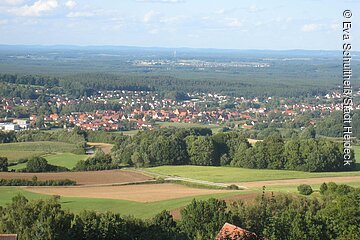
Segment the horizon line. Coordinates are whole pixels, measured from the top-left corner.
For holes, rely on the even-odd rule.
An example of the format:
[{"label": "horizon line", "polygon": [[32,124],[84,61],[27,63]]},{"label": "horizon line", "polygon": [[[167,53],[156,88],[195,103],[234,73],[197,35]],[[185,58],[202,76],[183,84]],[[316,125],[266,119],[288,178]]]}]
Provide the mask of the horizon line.
[{"label": "horizon line", "polygon": [[[50,47],[48,48],[55,47],[66,47],[89,48],[107,48],[105,47],[112,48],[132,48],[155,49],[172,49],[172,50],[176,49],[199,50],[214,50],[237,51],[292,51],[313,51],[336,52],[342,52],[342,47],[336,50],[332,49],[303,49],[299,48],[279,49],[256,48],[247,48],[249,49],[241,48],[216,48],[208,47],[210,48],[202,47],[181,47],[151,46],[147,46],[125,45],[117,45],[109,44],[99,45],[91,44],[87,45],[77,44],[0,44],[0,47]],[[355,50],[354,52],[360,52]]]}]

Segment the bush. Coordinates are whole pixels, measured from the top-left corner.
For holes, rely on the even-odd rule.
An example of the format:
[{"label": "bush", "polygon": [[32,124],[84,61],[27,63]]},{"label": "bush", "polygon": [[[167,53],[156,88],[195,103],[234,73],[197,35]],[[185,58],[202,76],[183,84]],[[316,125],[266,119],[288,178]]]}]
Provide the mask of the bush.
[{"label": "bush", "polygon": [[46,159],[42,157],[32,157],[27,163],[26,171],[29,172],[43,172],[47,171],[48,165],[48,163]]},{"label": "bush", "polygon": [[27,163],[27,167],[24,169],[20,171],[23,172],[63,172],[68,171],[70,170],[65,167],[59,166],[55,166],[50,164],[49,165],[46,159],[42,157],[32,157]]},{"label": "bush", "polygon": [[230,185],[226,187],[226,188],[230,190],[239,190],[239,187],[237,185],[233,184]]},{"label": "bush", "polygon": [[297,188],[300,194],[305,195],[309,195],[313,193],[313,191],[310,185],[304,184],[302,184],[297,187]]},{"label": "bush", "polygon": [[8,159],[5,157],[0,157],[0,172],[7,172],[8,170]]},{"label": "bush", "polygon": [[323,194],[321,195],[325,194],[325,193],[328,189],[328,187],[326,183],[323,183],[320,187],[320,194]]},{"label": "bush", "polygon": [[20,179],[0,179],[0,186],[71,186],[76,185],[76,182],[68,179],[53,180],[39,181],[37,180],[36,176],[34,176],[32,180]]}]

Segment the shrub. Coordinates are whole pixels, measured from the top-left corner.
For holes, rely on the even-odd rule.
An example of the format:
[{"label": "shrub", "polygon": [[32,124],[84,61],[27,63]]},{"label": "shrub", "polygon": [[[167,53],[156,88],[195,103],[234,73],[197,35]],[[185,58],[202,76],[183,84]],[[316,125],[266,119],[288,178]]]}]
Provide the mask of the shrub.
[{"label": "shrub", "polygon": [[8,170],[8,159],[5,157],[0,157],[0,172],[7,172]]},{"label": "shrub", "polygon": [[230,190],[239,190],[239,187],[237,185],[233,184],[230,185],[226,187],[226,188]]},{"label": "shrub", "polygon": [[323,194],[321,195],[325,194],[325,193],[328,189],[328,187],[326,183],[323,183],[320,187],[320,194]]},{"label": "shrub", "polygon": [[68,179],[53,180],[39,181],[36,178],[36,181],[34,181],[34,175],[33,180],[19,179],[0,179],[0,186],[69,186],[76,185],[76,182]]},{"label": "shrub", "polygon": [[26,171],[31,172],[43,172],[47,171],[48,165],[48,163],[46,159],[42,157],[32,157],[27,163]]},{"label": "shrub", "polygon": [[297,188],[300,194],[305,195],[309,195],[313,193],[313,191],[310,185],[304,184],[302,184],[297,187]]}]

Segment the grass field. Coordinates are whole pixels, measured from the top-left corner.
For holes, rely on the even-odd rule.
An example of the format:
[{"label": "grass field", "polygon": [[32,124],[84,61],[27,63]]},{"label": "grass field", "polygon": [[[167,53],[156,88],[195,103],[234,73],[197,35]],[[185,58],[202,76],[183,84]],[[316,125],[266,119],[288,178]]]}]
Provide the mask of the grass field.
[{"label": "grass field", "polygon": [[[132,215],[141,218],[147,218],[151,217],[165,209],[168,210],[175,209],[189,204],[193,199],[204,200],[213,197],[217,198],[233,196],[237,194],[246,194],[245,190],[244,192],[232,193],[210,194],[201,196],[180,198],[171,200],[161,201],[148,203],[144,203],[122,200],[102,199],[88,198],[66,197],[61,197],[60,201],[63,208],[77,213],[83,210],[92,210],[100,212],[110,211],[120,213],[124,215]],[[48,198],[52,196],[28,192],[24,188],[10,187],[0,187],[0,207],[10,202],[12,198],[18,194],[21,194],[30,199],[35,199]]]},{"label": "grass field", "polygon": [[[59,153],[55,154],[51,154],[47,155],[44,156],[50,165],[61,166],[71,169],[75,166],[77,162],[81,160],[84,160],[89,157],[86,155],[78,155],[71,153]],[[15,170],[22,169],[26,168],[26,163],[21,163],[23,164],[19,164],[9,167],[10,170],[14,169]]]},{"label": "grass field", "polygon": [[304,178],[346,176],[360,176],[360,171],[348,172],[334,172],[316,173],[312,173],[296,171],[279,170],[257,169],[249,169],[230,167],[222,167],[200,166],[161,166],[159,167],[149,168],[146,170],[153,172],[168,175],[177,176],[195,179],[208,181],[215,182],[248,182],[255,181],[274,180],[287,179]]},{"label": "grass field", "polygon": [[[205,200],[212,197],[217,198],[225,198],[240,195],[244,195],[253,193],[257,193],[261,194],[262,190],[260,188],[249,191],[242,191],[226,193],[205,195],[193,197],[187,197],[169,200],[145,203],[131,201],[107,199],[93,198],[65,197],[61,197],[60,200],[62,207],[76,213],[78,213],[83,210],[92,210],[102,212],[110,211],[120,213],[124,215],[132,215],[141,218],[149,218],[162,211],[163,210],[173,210],[184,206],[190,203],[194,198],[198,200]],[[10,202],[12,198],[18,194],[22,194],[29,199],[44,199],[52,196],[29,192],[25,188],[13,187],[0,187],[0,206],[4,206],[5,204]],[[266,191],[297,193],[297,185],[293,185],[289,186],[273,186],[266,188]],[[311,184],[312,188],[316,191],[320,189],[320,184]],[[360,187],[360,183],[345,183],[348,185],[355,187]]]},{"label": "grass field", "polygon": [[45,156],[45,157],[49,164],[66,167],[66,168],[71,169],[74,167],[75,167],[76,163],[81,160],[84,160],[89,157],[86,155],[79,155],[71,153],[59,153],[57,154],[49,155]]},{"label": "grass field", "polygon": [[359,162],[360,164],[360,146],[354,146],[352,147],[355,153],[355,158],[358,164]]},{"label": "grass field", "polygon": [[[3,157],[7,157],[9,162],[16,162],[21,159],[30,158],[36,156],[40,156],[45,154],[45,152],[41,151],[26,151],[16,150],[18,151],[11,150],[7,150],[1,149],[0,152],[0,156]],[[0,146],[1,148],[1,143]]]},{"label": "grass field", "polygon": [[31,157],[37,155],[42,155],[46,153],[63,152],[71,152],[76,149],[76,146],[73,144],[58,142],[54,142],[43,141],[39,142],[24,142],[12,143],[0,144],[0,156],[4,156],[8,158],[10,162],[14,162],[22,158],[26,158]]}]

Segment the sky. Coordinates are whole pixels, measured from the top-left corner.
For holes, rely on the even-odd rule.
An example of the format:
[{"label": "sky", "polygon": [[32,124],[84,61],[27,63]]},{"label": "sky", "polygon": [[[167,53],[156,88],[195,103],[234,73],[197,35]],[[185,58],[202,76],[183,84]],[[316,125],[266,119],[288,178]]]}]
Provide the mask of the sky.
[{"label": "sky", "polygon": [[0,0],[0,44],[53,45],[106,45],[164,47],[176,48],[180,47],[234,49],[271,49],[276,50],[295,49],[342,50],[342,33],[343,11],[349,8],[352,12],[351,42],[354,50],[360,50],[360,0],[201,0]]}]

